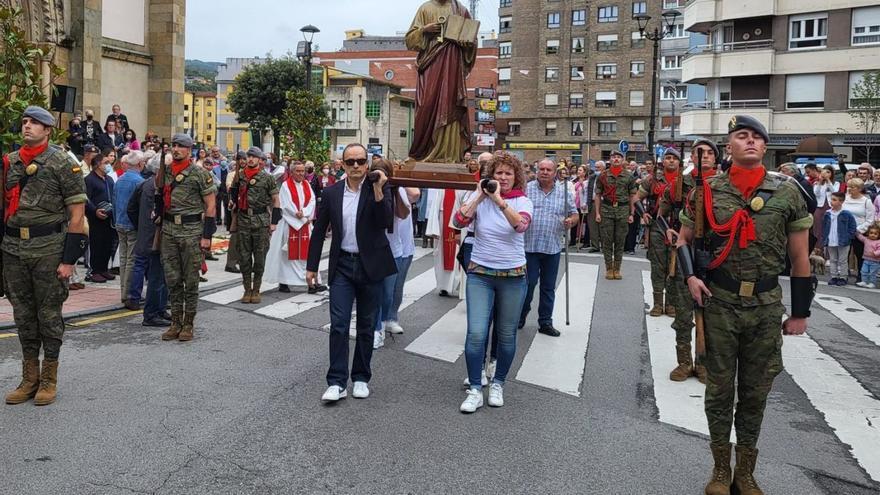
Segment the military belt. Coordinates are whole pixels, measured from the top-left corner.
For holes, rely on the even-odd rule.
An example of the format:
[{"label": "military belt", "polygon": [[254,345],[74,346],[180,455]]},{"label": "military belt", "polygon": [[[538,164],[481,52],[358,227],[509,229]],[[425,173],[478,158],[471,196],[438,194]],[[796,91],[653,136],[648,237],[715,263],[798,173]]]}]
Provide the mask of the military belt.
[{"label": "military belt", "polygon": [[752,297],[772,290],[779,286],[778,276],[770,277],[755,281],[743,281],[734,279],[723,270],[713,270],[708,273],[709,281],[715,285],[729,292],[735,293],[742,297]]},{"label": "military belt", "polygon": [[190,224],[199,223],[203,220],[203,215],[201,214],[178,215],[166,213],[163,217],[166,221],[172,222],[177,225],[186,224]]},{"label": "military belt", "polygon": [[605,199],[603,199],[603,203],[607,205],[615,207],[619,206],[619,202],[617,201],[613,201]]},{"label": "military belt", "polygon": [[24,240],[28,240],[37,237],[41,237],[64,232],[65,226],[65,222],[61,222],[53,224],[48,224],[30,227],[17,227],[5,226],[5,234],[17,238]]}]

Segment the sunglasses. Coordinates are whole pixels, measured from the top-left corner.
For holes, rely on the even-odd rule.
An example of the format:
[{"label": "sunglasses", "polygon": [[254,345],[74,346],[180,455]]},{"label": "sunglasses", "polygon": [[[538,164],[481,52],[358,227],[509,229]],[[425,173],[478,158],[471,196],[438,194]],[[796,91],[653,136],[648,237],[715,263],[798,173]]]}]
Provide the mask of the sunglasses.
[{"label": "sunglasses", "polygon": [[362,166],[366,164],[368,159],[364,158],[359,158],[361,159],[348,159],[344,160],[344,163],[348,166],[353,166],[356,164],[360,166]]}]

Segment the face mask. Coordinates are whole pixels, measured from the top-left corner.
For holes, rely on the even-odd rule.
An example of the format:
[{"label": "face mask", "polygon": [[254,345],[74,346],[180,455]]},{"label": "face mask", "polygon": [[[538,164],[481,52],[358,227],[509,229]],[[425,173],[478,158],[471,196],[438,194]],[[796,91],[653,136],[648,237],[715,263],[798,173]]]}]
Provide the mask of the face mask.
[{"label": "face mask", "polygon": [[325,175],[329,174],[330,170],[328,169],[322,169],[322,173]]},{"label": "face mask", "polygon": [[112,173],[113,169],[111,165],[109,164],[105,164],[104,163],[103,168],[104,173],[108,175]]}]

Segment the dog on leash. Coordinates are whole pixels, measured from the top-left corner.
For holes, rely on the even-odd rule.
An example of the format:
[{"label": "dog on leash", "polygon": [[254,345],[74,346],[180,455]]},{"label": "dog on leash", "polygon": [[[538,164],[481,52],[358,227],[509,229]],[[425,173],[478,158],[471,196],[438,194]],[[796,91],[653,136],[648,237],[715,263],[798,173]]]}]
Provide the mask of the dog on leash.
[{"label": "dog on leash", "polygon": [[819,275],[825,275],[826,271],[826,261],[822,254],[822,249],[816,248],[810,256],[809,258],[812,270],[814,274]]}]

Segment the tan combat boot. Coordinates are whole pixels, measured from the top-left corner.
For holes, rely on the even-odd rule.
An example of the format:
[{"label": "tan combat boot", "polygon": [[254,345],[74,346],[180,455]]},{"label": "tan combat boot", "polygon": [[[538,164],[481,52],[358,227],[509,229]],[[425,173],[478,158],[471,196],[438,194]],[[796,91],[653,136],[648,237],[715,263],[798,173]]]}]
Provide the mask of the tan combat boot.
[{"label": "tan combat boot", "polygon": [[730,462],[731,455],[730,450],[731,444],[726,444],[722,446],[711,445],[711,449],[715,464],[713,470],[711,479],[705,488],[705,495],[730,495],[731,478],[732,478]]},{"label": "tan combat boot", "polygon": [[161,336],[161,340],[166,341],[176,340],[178,337],[182,329],[182,319],[180,314],[172,313],[172,322],[170,327]]},{"label": "tan combat boot", "polygon": [[676,344],[676,350],[678,366],[670,372],[669,376],[670,380],[679,382],[684,381],[692,375],[693,371],[691,353],[691,348],[690,344]]},{"label": "tan combat boot", "polygon": [[665,314],[670,317],[675,317],[676,313],[675,307],[671,304],[668,301],[668,294],[667,297],[667,302],[665,306]]},{"label": "tan combat boot", "polygon": [[262,279],[259,277],[254,277],[253,284],[251,293],[250,304],[257,304],[261,303],[261,291],[260,293]]},{"label": "tan combat boot", "polygon": [[622,280],[621,267],[622,262],[617,260],[614,264],[614,280]]},{"label": "tan combat boot", "polygon": [[6,403],[11,405],[23,403],[35,396],[38,390],[40,382],[40,364],[39,359],[24,359],[22,362],[22,380],[15,390],[6,395],[5,399]]},{"label": "tan combat boot", "polygon": [[663,297],[663,293],[655,291],[653,295],[654,304],[649,313],[650,317],[658,317],[664,314]]},{"label": "tan combat boot", "polygon": [[251,274],[243,274],[243,284],[244,292],[243,296],[240,301],[241,303],[246,304],[250,304],[252,301],[252,283]]},{"label": "tan combat boot", "polygon": [[182,330],[179,335],[178,340],[182,342],[191,341],[193,338],[195,313],[190,312],[186,312],[184,317]]},{"label": "tan combat boot", "polygon": [[734,488],[741,495],[763,495],[764,493],[759,487],[753,475],[756,463],[758,453],[758,449],[737,445],[735,449],[736,451],[736,464],[733,478]]},{"label": "tan combat boot", "polygon": [[614,280],[614,273],[613,264],[609,264],[607,262],[605,266],[606,270],[605,279],[608,280]]},{"label": "tan combat boot", "polygon": [[40,377],[40,383],[39,388],[34,398],[34,405],[41,406],[52,404],[56,398],[58,360],[43,359]]},{"label": "tan combat boot", "polygon": [[699,363],[695,363],[693,373],[697,378],[700,383],[705,384],[707,380],[707,370],[705,366]]}]

